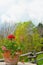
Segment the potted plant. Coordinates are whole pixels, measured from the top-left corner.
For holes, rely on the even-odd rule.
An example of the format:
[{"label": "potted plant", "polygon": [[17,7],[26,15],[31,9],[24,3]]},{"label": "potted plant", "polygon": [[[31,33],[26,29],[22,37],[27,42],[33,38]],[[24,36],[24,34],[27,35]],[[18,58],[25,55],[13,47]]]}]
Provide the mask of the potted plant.
[{"label": "potted plant", "polygon": [[19,58],[20,54],[22,54],[23,46],[22,42],[21,44],[16,43],[15,37],[16,38],[13,34],[9,34],[11,35],[8,35],[2,47],[3,56],[7,65],[17,65]]}]

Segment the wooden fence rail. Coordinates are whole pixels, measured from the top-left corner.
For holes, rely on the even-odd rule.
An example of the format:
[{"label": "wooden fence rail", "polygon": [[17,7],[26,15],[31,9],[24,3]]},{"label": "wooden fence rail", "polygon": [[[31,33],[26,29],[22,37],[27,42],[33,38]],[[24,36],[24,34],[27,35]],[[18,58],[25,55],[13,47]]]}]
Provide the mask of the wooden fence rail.
[{"label": "wooden fence rail", "polygon": [[29,56],[27,57],[31,60],[29,61],[32,62],[32,58],[35,60],[33,62],[37,64],[38,65],[38,61],[41,60],[43,60],[43,58],[37,60],[38,55],[43,54],[43,51],[39,52],[38,52],[32,51],[34,52],[25,53],[27,54],[23,54],[20,56]]}]

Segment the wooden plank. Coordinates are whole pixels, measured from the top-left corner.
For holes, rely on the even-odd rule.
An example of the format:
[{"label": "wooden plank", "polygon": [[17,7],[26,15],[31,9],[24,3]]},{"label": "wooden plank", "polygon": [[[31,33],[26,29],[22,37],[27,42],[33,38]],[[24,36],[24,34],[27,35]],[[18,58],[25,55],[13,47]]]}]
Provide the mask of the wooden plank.
[{"label": "wooden plank", "polygon": [[43,54],[43,51],[39,52],[37,52],[36,55]]},{"label": "wooden plank", "polygon": [[4,59],[0,59],[0,62],[4,62]]},{"label": "wooden plank", "polygon": [[[29,56],[29,55],[34,53],[30,52],[25,54],[19,55],[22,56]],[[35,53],[36,55],[43,54],[43,51]]]},{"label": "wooden plank", "polygon": [[19,55],[22,56],[27,56],[31,54],[33,52],[30,52],[25,54]]},{"label": "wooden plank", "polygon": [[[18,65],[35,65],[37,64],[28,63],[24,63],[18,62]],[[4,62],[0,62],[0,65],[6,65],[6,63]]]}]

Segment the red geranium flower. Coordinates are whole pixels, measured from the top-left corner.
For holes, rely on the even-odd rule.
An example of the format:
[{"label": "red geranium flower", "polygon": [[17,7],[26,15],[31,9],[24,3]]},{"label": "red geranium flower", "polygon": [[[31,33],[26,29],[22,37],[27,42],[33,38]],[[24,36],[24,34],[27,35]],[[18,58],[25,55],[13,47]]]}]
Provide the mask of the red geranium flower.
[{"label": "red geranium flower", "polygon": [[10,36],[9,34],[7,38],[11,40],[16,38],[15,37],[13,34],[10,34]]}]

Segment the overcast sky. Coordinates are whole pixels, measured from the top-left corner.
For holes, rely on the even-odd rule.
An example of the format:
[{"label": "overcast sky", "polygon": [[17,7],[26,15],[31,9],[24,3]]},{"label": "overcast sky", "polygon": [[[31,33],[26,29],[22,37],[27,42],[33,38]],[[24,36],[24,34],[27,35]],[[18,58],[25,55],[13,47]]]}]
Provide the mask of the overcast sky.
[{"label": "overcast sky", "polygon": [[32,20],[35,25],[36,25],[40,22],[42,22],[43,24],[43,0],[0,0],[0,23],[2,23],[6,21],[9,22],[13,22],[11,21],[16,22],[23,21]]}]

